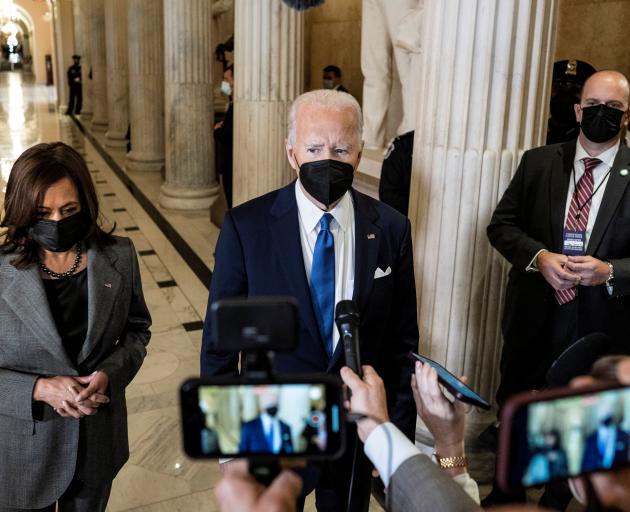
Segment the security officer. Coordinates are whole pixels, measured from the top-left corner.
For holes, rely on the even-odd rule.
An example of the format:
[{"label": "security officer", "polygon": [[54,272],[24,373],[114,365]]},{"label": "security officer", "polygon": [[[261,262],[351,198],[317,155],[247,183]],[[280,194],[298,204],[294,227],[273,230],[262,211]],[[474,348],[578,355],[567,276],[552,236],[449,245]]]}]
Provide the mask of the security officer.
[{"label": "security officer", "polygon": [[379,199],[406,216],[408,215],[413,148],[414,138],[414,131],[410,131],[393,139],[385,153],[384,160],[382,166],[379,187]]},{"label": "security officer", "polygon": [[81,111],[82,103],[82,90],[81,75],[80,56],[76,54],[72,56],[73,61],[73,65],[68,68],[67,76],[70,93],[66,115],[70,115],[74,114],[79,115]]},{"label": "security officer", "polygon": [[574,105],[579,104],[583,85],[590,76],[597,70],[587,62],[572,59],[554,62],[552,88],[550,103],[550,114],[546,144],[555,144],[575,139],[579,136],[580,127],[575,118]]}]

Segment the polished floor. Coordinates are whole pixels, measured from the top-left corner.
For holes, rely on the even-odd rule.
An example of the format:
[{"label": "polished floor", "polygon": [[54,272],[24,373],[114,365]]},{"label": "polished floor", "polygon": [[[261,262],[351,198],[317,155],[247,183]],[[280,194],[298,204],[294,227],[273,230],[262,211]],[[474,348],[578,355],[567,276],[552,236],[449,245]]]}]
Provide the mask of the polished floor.
[{"label": "polished floor", "polygon": [[[138,252],[145,297],[153,318],[152,335],[147,357],[139,373],[127,389],[129,419],[130,459],[114,482],[108,511],[166,512],[189,511],[211,512],[217,509],[212,491],[220,475],[216,461],[194,462],[182,453],[177,396],[179,385],[188,377],[198,375],[202,320],[205,314],[208,295],[207,282],[200,277],[199,265],[208,270],[214,267],[213,253],[219,230],[210,222],[208,212],[177,212],[161,209],[157,204],[161,180],[160,173],[128,173],[121,177],[125,154],[123,149],[105,149],[105,133],[90,131],[89,123],[85,123],[87,138],[71,118],[57,113],[54,88],[36,85],[18,72],[0,72],[0,201],[13,162],[23,150],[39,142],[61,140],[71,145],[84,155],[95,182],[105,222],[116,225],[116,233],[132,239]],[[482,496],[488,492],[493,470],[493,455],[477,443],[476,435],[488,418],[469,422],[471,430],[466,441],[472,475],[481,485]],[[420,427],[417,434],[418,446],[430,452],[430,440]],[[190,257],[183,259],[182,242],[198,263],[192,265]],[[313,499],[308,497],[306,511],[314,510]],[[164,223],[168,225],[175,237],[165,235]],[[381,510],[374,501],[369,510]],[[144,202],[138,200],[138,190],[144,198]]]}]

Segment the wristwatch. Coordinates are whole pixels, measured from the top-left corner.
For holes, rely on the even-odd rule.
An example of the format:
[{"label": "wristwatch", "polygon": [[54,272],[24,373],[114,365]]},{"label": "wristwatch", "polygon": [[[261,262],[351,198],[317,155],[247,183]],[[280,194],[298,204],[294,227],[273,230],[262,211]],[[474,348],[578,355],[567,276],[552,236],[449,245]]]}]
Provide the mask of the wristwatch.
[{"label": "wristwatch", "polygon": [[468,467],[468,461],[466,456],[444,457],[440,457],[435,451],[433,455],[436,462],[442,469],[448,469],[464,467]]},{"label": "wristwatch", "polygon": [[608,262],[606,262],[609,268],[609,273],[608,278],[607,278],[605,283],[607,290],[609,294],[612,294],[613,288],[613,284],[612,282],[614,278],[614,270],[613,265],[612,263],[607,261]]}]

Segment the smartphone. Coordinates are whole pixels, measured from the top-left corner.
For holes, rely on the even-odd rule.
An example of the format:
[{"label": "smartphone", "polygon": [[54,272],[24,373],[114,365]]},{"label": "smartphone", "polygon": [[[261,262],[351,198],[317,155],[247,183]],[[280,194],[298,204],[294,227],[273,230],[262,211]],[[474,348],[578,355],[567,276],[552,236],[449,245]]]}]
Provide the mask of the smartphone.
[{"label": "smartphone", "polygon": [[408,356],[415,362],[416,360],[429,365],[436,369],[439,383],[445,387],[455,398],[461,401],[486,410],[491,409],[491,404],[480,396],[455,376],[438,363],[428,358],[412,352]]},{"label": "smartphone", "polygon": [[341,382],[333,377],[309,378],[299,376],[276,379],[272,382],[256,383],[245,383],[242,378],[215,378],[207,380],[192,379],[185,381],[180,390],[181,415],[185,453],[194,458],[241,457],[268,459],[280,456],[314,459],[332,459],[340,457],[345,447],[345,428]]},{"label": "smartphone", "polygon": [[211,336],[217,350],[229,352],[245,350],[265,350],[290,351],[296,348],[299,331],[299,318],[297,301],[292,297],[252,297],[224,299],[215,302],[211,305],[212,325]]},{"label": "smartphone", "polygon": [[508,401],[503,407],[499,432],[499,447],[497,461],[497,480],[501,488],[507,491],[541,485],[553,480],[621,467],[630,464],[630,388],[607,384],[582,389],[562,388],[534,394],[530,392],[517,395]]}]

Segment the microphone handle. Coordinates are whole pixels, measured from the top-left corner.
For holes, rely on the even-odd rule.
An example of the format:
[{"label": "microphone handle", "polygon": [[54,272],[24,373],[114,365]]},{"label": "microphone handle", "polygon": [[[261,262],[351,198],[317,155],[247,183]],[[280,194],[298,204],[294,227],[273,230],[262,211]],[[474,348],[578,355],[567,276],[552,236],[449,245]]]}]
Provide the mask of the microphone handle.
[{"label": "microphone handle", "polygon": [[353,337],[352,330],[345,330],[342,339],[344,347],[345,364],[355,372],[361,379],[363,376],[361,363],[359,349],[358,330],[355,329]]}]

